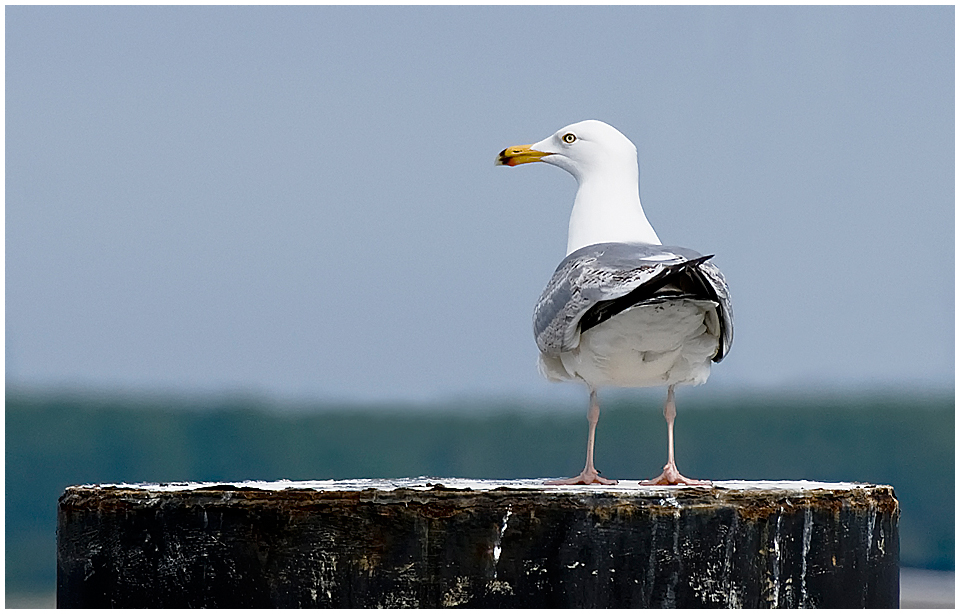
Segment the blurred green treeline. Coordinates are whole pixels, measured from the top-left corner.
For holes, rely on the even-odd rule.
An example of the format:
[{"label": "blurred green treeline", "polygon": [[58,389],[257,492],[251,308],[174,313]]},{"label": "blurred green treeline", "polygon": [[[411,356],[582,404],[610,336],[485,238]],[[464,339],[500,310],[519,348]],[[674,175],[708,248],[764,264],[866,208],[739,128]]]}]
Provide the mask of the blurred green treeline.
[{"label": "blurred green treeline", "polygon": [[[55,589],[57,499],[67,485],[87,483],[417,477],[517,478],[574,475],[582,468],[586,429],[585,412],[561,411],[550,413],[503,405],[481,409],[477,402],[418,410],[411,407],[324,406],[287,412],[278,404],[248,399],[197,399],[61,394],[7,390],[6,401],[6,593],[52,593]],[[799,479],[893,484],[901,506],[901,562],[904,567],[954,569],[954,397],[952,392],[923,396],[915,393],[788,396],[756,395],[686,398],[678,394],[677,463],[686,476],[715,479]],[[660,402],[617,395],[604,401],[598,430],[597,465],[609,478],[638,479],[656,476],[665,461],[666,437]]]}]

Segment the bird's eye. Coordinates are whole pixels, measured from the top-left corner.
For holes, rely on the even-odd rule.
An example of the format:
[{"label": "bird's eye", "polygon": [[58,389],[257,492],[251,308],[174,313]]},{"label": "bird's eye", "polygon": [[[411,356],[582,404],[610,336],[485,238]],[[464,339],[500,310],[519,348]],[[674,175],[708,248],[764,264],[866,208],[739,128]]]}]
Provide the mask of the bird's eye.
[{"label": "bird's eye", "polygon": [[562,136],[563,143],[564,142],[568,144],[571,144],[576,141],[577,137],[572,133],[567,133]]}]

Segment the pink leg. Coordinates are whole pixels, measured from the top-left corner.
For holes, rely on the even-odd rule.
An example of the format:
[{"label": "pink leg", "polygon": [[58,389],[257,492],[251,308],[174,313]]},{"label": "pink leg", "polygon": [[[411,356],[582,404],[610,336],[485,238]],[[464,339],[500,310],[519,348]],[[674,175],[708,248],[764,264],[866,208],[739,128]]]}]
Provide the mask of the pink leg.
[{"label": "pink leg", "polygon": [[664,410],[664,416],[667,422],[668,430],[668,462],[659,476],[650,480],[640,481],[641,485],[703,485],[708,486],[712,484],[709,480],[694,480],[682,476],[677,469],[674,457],[674,444],[673,429],[676,412],[674,396],[674,385],[668,387],[668,395]]},{"label": "pink leg", "polygon": [[599,407],[598,396],[595,390],[591,389],[590,394],[590,408],[587,415],[589,426],[586,463],[581,474],[572,478],[547,481],[546,484],[551,485],[596,484],[613,485],[618,481],[601,477],[599,473],[594,466],[594,453],[595,431],[599,418]]}]

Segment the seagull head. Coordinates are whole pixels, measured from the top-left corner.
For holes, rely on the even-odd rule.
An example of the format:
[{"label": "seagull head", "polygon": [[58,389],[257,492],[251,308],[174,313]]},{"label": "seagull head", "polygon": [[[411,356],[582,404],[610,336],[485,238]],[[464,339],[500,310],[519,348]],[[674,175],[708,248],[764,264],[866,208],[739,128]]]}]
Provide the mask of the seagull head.
[{"label": "seagull head", "polygon": [[660,240],[644,214],[639,196],[637,150],[633,143],[612,126],[598,120],[587,120],[566,126],[538,143],[509,147],[499,154],[496,164],[511,166],[540,161],[562,168],[572,174],[579,183],[570,218],[568,236],[568,254],[584,246],[608,242],[631,242],[661,245]]},{"label": "seagull head", "polygon": [[564,127],[545,139],[533,144],[508,147],[499,153],[496,164],[511,166],[540,161],[559,167],[569,172],[581,183],[586,178],[611,172],[637,176],[637,150],[633,143],[613,126],[597,120],[585,120]]}]

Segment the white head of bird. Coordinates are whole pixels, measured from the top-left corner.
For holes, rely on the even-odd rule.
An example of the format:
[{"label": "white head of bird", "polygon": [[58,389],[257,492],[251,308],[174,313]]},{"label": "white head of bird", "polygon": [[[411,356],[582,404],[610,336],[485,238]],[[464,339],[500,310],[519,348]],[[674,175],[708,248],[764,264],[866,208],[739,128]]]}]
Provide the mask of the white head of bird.
[{"label": "white head of bird", "polygon": [[562,168],[572,174],[579,184],[569,224],[567,254],[587,245],[608,242],[662,244],[644,214],[639,197],[637,151],[633,143],[614,127],[597,120],[585,120],[565,127],[537,143],[506,148],[499,155],[497,164],[511,166],[540,161]]}]

